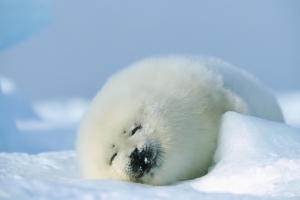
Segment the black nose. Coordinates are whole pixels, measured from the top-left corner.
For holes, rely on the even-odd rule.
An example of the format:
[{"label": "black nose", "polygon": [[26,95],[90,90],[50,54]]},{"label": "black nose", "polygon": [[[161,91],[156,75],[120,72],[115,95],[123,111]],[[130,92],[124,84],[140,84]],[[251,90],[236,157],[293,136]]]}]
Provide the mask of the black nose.
[{"label": "black nose", "polygon": [[153,158],[153,150],[150,148],[143,148],[140,152],[136,147],[135,150],[131,153],[130,158],[130,163],[131,173],[130,173],[133,177],[138,178],[142,177],[145,173],[148,173],[153,165],[152,156]]}]

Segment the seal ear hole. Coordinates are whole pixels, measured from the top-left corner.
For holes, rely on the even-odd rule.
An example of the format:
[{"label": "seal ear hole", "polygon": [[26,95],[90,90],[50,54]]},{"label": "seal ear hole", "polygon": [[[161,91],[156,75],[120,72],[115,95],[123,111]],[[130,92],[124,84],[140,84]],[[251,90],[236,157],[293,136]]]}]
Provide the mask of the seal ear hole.
[{"label": "seal ear hole", "polygon": [[112,144],[112,148],[115,148],[115,144]]}]

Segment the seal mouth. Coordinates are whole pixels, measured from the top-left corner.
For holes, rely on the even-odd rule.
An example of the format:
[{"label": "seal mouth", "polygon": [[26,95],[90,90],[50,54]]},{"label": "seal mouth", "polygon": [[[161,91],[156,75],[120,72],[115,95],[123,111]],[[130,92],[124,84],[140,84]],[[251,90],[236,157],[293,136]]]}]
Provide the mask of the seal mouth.
[{"label": "seal mouth", "polygon": [[127,169],[127,173],[132,180],[136,182],[140,182],[140,179],[147,174],[155,167],[157,166],[158,151],[157,150],[153,145],[148,145],[140,150],[136,148],[135,149],[131,154],[129,157],[130,159]]}]

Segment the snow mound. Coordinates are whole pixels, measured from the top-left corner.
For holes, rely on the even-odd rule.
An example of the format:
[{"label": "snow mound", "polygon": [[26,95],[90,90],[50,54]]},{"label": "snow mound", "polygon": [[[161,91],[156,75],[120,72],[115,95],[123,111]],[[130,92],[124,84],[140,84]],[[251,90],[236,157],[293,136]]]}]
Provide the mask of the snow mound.
[{"label": "snow mound", "polygon": [[113,180],[82,180],[76,160],[76,153],[72,151],[64,151],[29,155],[25,153],[15,153],[11,154],[5,153],[0,153],[0,199],[10,198],[17,199],[47,198],[52,199],[85,199],[200,199],[280,199],[285,198],[300,199],[300,129],[284,124],[269,121],[253,117],[241,115],[233,112],[228,112],[223,116],[218,148],[214,157],[215,164],[206,176],[193,180],[183,182],[170,186],[157,187]]},{"label": "snow mound", "polygon": [[286,123],[292,125],[296,127],[300,127],[300,91],[295,91],[293,92],[283,92],[277,95],[277,98],[280,105],[286,121]]},{"label": "snow mound", "polygon": [[240,194],[249,194],[261,196],[265,195],[270,196],[284,197],[297,196],[300,198],[300,129],[289,126],[285,124],[273,122],[249,116],[245,116],[232,112],[228,112],[223,117],[219,140],[218,148],[214,157],[215,166],[211,170],[209,174],[195,182],[191,183],[194,188],[201,191],[212,192],[226,192]]}]

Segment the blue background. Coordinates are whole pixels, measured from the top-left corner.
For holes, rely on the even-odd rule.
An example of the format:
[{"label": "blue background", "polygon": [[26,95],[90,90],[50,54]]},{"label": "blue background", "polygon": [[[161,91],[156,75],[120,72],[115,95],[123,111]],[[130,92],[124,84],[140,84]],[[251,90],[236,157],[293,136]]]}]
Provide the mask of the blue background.
[{"label": "blue background", "polygon": [[160,0],[144,1],[121,0],[107,1],[91,0],[87,1],[65,0],[53,0],[51,6],[52,18],[50,24],[42,30],[21,43],[11,47],[0,53],[0,72],[6,76],[12,78],[22,92],[31,100],[45,99],[55,96],[81,96],[87,98],[92,98],[105,82],[108,77],[120,69],[147,56],[174,54],[197,54],[215,56],[247,70],[254,74],[273,90],[300,90],[300,1],[270,1],[249,0],[243,1],[234,0],[228,1],[201,1],[197,0],[183,1]]}]

